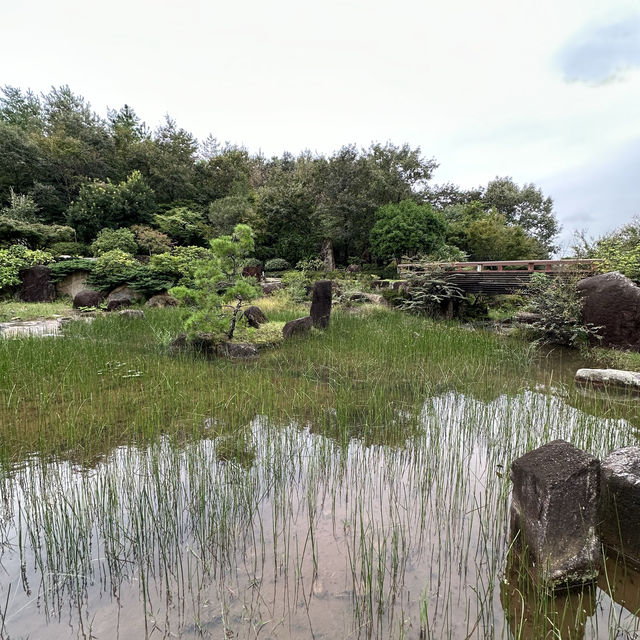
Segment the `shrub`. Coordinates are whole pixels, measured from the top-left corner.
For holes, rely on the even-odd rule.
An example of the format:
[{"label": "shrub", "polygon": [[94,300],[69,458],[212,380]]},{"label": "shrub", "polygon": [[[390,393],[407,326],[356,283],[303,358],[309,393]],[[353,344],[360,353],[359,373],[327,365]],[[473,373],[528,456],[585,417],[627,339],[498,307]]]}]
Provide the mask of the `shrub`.
[{"label": "shrub", "polygon": [[590,337],[597,337],[597,328],[585,325],[582,320],[582,302],[577,286],[578,277],[560,274],[554,278],[542,273],[533,273],[529,284],[527,288],[530,299],[528,309],[540,315],[540,319],[531,324],[531,330],[537,338],[545,342],[573,347],[586,346]]},{"label": "shrub", "polygon": [[155,273],[172,279],[174,283],[181,285],[193,286],[195,272],[202,262],[211,258],[211,250],[195,246],[189,246],[187,247],[176,247],[170,252],[160,254],[152,255],[150,261],[150,267]]},{"label": "shrub", "polygon": [[264,268],[266,272],[283,271],[290,269],[290,264],[285,260],[281,258],[273,258],[265,262]]},{"label": "shrub", "polygon": [[51,277],[52,281],[59,281],[63,279],[71,273],[79,271],[86,271],[90,273],[92,272],[96,261],[85,259],[71,259],[69,260],[63,260],[49,265],[51,273]]},{"label": "shrub", "polygon": [[22,269],[41,264],[47,264],[53,261],[53,257],[50,253],[39,250],[31,250],[21,245],[13,245],[7,249],[0,249],[0,290],[20,284],[20,279],[19,274]]},{"label": "shrub", "polygon": [[37,223],[32,223],[20,220],[14,220],[0,215],[0,245],[27,244],[30,248],[35,249],[47,247],[57,242],[67,242],[75,240],[75,235],[74,231],[71,227],[59,225],[48,225]]},{"label": "shrub", "polygon": [[90,276],[87,282],[91,286],[101,291],[107,291],[131,280],[135,277],[137,267],[139,263],[129,254],[118,249],[114,249],[101,255],[94,263],[94,267]]},{"label": "shrub", "polygon": [[171,251],[173,245],[168,235],[144,225],[135,225],[130,228],[135,233],[135,239],[140,250],[150,255],[159,254]]},{"label": "shrub", "polygon": [[255,258],[247,258],[242,261],[242,266],[245,267],[262,267],[263,265],[262,261],[259,260]]},{"label": "shrub", "polygon": [[134,234],[131,230],[125,228],[113,229],[105,228],[100,231],[94,241],[91,245],[91,249],[94,255],[97,256],[116,250],[132,255],[136,254],[138,248]]},{"label": "shrub", "polygon": [[442,311],[443,304],[453,300],[462,301],[466,298],[461,289],[456,285],[444,279],[439,271],[434,271],[430,273],[413,276],[407,280],[407,298],[401,305],[401,309],[416,313],[423,313],[429,315],[436,315]]},{"label": "shrub", "polygon": [[90,248],[85,244],[77,242],[56,242],[46,249],[55,256],[65,255],[78,256],[85,256],[90,252]]},{"label": "shrub", "polygon": [[325,265],[323,260],[319,258],[311,258],[307,259],[301,260],[296,264],[296,269],[303,271],[319,272],[324,271]]}]

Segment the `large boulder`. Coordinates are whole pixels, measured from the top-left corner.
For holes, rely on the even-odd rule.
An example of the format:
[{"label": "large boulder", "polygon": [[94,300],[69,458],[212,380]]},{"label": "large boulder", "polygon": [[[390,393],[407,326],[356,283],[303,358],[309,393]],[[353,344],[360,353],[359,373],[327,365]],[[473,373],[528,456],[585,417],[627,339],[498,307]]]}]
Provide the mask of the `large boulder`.
[{"label": "large boulder", "polygon": [[578,385],[598,389],[618,389],[640,394],[640,372],[612,369],[596,369],[580,368],[575,375],[575,380]]},{"label": "large boulder", "polygon": [[50,269],[45,266],[39,265],[25,269],[20,273],[22,282],[19,296],[22,301],[27,302],[49,302],[55,299],[55,287],[50,278]]},{"label": "large boulder", "polygon": [[598,328],[598,333],[601,337],[603,346],[616,347],[640,351],[640,289],[630,280],[618,272],[611,272],[586,278],[578,282],[577,286],[582,298],[582,317],[584,323]]},{"label": "large boulder", "polygon": [[310,314],[313,326],[317,328],[324,329],[328,326],[330,319],[332,299],[332,282],[329,280],[319,280],[314,284]]},{"label": "large boulder", "polygon": [[102,294],[96,291],[88,289],[85,289],[77,292],[73,299],[73,308],[77,309],[82,308],[97,307],[102,303],[103,299]]},{"label": "large boulder", "polygon": [[290,338],[291,336],[309,333],[312,327],[312,319],[310,315],[287,322],[283,328],[282,333],[284,339]]},{"label": "large boulder", "polygon": [[250,327],[257,328],[262,324],[267,323],[267,318],[263,311],[257,306],[250,306],[243,311],[243,314],[247,320]]},{"label": "large boulder", "polygon": [[247,266],[242,269],[242,277],[254,277],[259,283],[262,279],[264,274],[262,266]]},{"label": "large boulder", "polygon": [[145,306],[152,308],[159,308],[174,307],[178,305],[178,300],[172,296],[168,294],[160,294],[152,296],[146,303]]},{"label": "large boulder", "polygon": [[107,297],[107,303],[112,299],[117,298],[128,297],[133,301],[140,302],[144,300],[144,296],[139,292],[134,289],[127,284],[125,284],[117,287],[110,292]]},{"label": "large boulder", "polygon": [[219,356],[234,359],[256,359],[259,355],[258,350],[255,345],[248,343],[221,342],[216,347],[216,352]]},{"label": "large boulder", "polygon": [[60,281],[56,283],[56,291],[59,296],[67,296],[72,299],[81,291],[87,289],[87,282],[90,272],[85,270],[79,270],[68,274]]}]

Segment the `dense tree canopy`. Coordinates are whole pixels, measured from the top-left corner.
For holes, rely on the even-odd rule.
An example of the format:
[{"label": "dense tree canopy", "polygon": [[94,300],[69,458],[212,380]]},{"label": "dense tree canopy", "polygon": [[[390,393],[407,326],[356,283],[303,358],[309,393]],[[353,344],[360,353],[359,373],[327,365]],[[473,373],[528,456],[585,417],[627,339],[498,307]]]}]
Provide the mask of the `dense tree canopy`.
[{"label": "dense tree canopy", "polygon": [[[229,143],[221,144],[211,136],[200,142],[168,116],[155,130],[148,128],[130,105],[108,111],[106,119],[96,114],[86,100],[64,85],[41,95],[7,86],[0,93],[0,246],[20,240],[34,249],[70,239],[90,244],[102,229],[117,229],[135,226],[140,249],[148,254],[169,246],[207,245],[212,237],[230,234],[237,224],[249,224],[255,232],[255,252],[259,259],[282,258],[295,265],[300,260],[318,257],[321,247],[331,246],[338,264],[347,264],[353,259],[366,260],[425,249],[434,243],[422,237],[422,227],[415,228],[411,205],[427,205],[431,217],[441,220],[448,244],[475,255],[486,255],[487,251],[478,247],[491,245],[492,255],[536,257],[550,253],[558,228],[552,201],[533,185],[518,186],[509,178],[497,178],[484,188],[463,190],[452,184],[434,185],[430,182],[438,163],[411,146],[374,143],[366,149],[347,144],[328,157],[308,152],[268,158]],[[406,202],[393,233],[399,244],[392,249],[384,249],[381,235],[372,234],[380,208]],[[483,234],[495,242],[480,241]]]}]

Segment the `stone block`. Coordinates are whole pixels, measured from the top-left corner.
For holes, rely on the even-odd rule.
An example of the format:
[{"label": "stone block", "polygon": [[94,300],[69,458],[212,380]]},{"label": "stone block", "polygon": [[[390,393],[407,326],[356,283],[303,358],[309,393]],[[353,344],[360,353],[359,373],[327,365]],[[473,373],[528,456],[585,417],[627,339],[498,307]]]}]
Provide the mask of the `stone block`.
[{"label": "stone block", "polygon": [[556,440],[526,454],[512,463],[511,476],[513,484],[511,515],[511,533],[515,540],[515,547],[526,556],[528,565],[535,580],[551,589],[560,586],[579,584],[597,579],[602,560],[597,527],[600,464],[598,459],[562,440]]},{"label": "stone block", "polygon": [[313,326],[317,328],[324,329],[328,326],[330,319],[332,300],[332,282],[329,280],[320,280],[314,283],[312,298],[310,314]]},{"label": "stone block", "polygon": [[601,495],[599,513],[599,528],[602,542],[622,554],[636,566],[640,568],[640,446],[632,446],[613,451],[601,463]]},{"label": "stone block", "polygon": [[55,300],[55,287],[50,278],[50,270],[47,266],[37,265],[24,270],[20,272],[21,282],[21,287],[19,295],[20,299],[25,302],[49,302]]}]

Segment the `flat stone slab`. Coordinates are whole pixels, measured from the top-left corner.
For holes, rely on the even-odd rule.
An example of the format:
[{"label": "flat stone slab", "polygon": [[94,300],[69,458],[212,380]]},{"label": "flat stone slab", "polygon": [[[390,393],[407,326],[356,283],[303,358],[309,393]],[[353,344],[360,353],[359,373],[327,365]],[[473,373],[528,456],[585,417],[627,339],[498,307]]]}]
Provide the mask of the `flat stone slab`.
[{"label": "flat stone slab", "polygon": [[600,480],[601,484],[601,495],[599,512],[600,532],[603,543],[619,552],[632,562],[636,567],[640,567],[640,446],[631,446],[614,451],[601,462]]},{"label": "flat stone slab", "polygon": [[640,372],[612,369],[590,369],[584,368],[578,370],[575,375],[575,379],[576,383],[582,386],[597,388],[612,388],[631,391],[635,393],[640,393]]},{"label": "flat stone slab", "polygon": [[596,579],[602,562],[600,544],[596,529],[599,497],[600,463],[598,459],[562,440],[556,440],[531,451],[513,462],[511,469],[513,488],[511,514],[511,533],[514,538],[514,547],[525,557],[535,579],[548,588],[579,584]]}]

